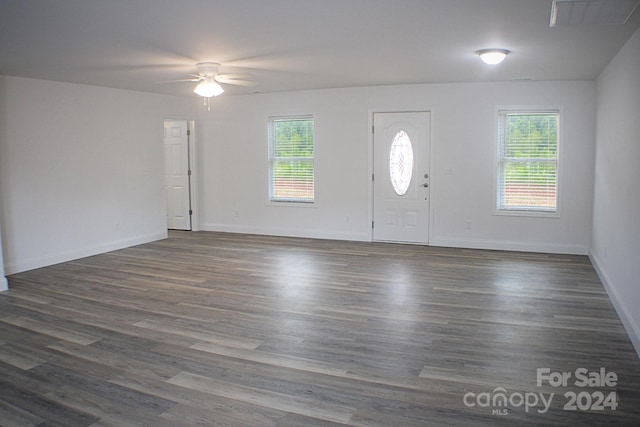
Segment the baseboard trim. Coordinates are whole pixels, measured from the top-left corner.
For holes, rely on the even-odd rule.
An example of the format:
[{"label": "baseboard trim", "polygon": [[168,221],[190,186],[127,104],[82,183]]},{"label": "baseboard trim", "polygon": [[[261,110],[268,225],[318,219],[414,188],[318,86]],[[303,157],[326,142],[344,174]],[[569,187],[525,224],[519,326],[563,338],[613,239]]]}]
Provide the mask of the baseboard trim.
[{"label": "baseboard trim", "polygon": [[[499,241],[476,239],[430,238],[429,246],[433,246],[476,249],[498,250],[528,252],[579,255],[588,255],[588,247],[580,245],[507,241]],[[349,233],[330,231],[268,227],[260,227],[254,226],[205,223],[202,228],[203,231],[229,232],[234,233],[292,237],[371,242],[371,236],[370,232]]]},{"label": "baseboard trim", "polygon": [[246,234],[305,238],[353,241],[361,241],[370,242],[371,238],[370,234],[365,232],[359,233],[347,233],[335,231],[327,231],[308,229],[298,229],[270,227],[242,226],[238,226],[225,224],[205,223],[200,230],[207,231],[224,232]]},{"label": "baseboard trim", "polygon": [[108,252],[150,242],[164,239],[168,237],[168,232],[166,230],[158,232],[151,233],[126,239],[118,240],[94,246],[87,247],[75,250],[47,255],[33,258],[14,263],[5,264],[5,274],[9,275],[31,270],[73,260]]},{"label": "baseboard trim", "polygon": [[589,250],[589,257],[593,266],[605,289],[633,345],[639,358],[640,358],[640,327],[635,321],[631,314],[632,311],[629,309],[624,300],[617,291],[613,283],[604,269],[599,259],[593,250]]},{"label": "baseboard trim", "polygon": [[442,238],[432,237],[429,245],[434,246],[475,249],[498,250],[511,251],[560,254],[581,255],[588,255],[588,247],[580,245],[528,242],[506,241],[500,241],[477,239],[468,239]]}]

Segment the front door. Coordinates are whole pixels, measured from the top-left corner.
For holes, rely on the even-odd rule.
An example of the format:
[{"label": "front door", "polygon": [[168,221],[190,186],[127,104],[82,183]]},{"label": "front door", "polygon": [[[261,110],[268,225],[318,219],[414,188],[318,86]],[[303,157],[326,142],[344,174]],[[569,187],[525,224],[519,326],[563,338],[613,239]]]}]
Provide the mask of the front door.
[{"label": "front door", "polygon": [[378,241],[385,241],[405,243],[428,244],[429,238],[429,163],[430,131],[430,112],[395,112],[393,113],[374,113],[373,119],[374,129],[373,142],[374,146],[373,207],[373,240]]},{"label": "front door", "polygon": [[189,149],[188,120],[164,120],[165,173],[165,185],[167,201],[167,229],[191,230],[190,200]]}]

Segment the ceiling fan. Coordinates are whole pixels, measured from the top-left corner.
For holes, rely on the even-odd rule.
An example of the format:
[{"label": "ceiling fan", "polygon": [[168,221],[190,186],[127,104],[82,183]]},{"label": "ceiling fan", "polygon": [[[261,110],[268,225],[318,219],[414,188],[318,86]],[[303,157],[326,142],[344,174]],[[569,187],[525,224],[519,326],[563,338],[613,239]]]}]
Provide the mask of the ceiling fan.
[{"label": "ceiling fan", "polygon": [[193,90],[196,94],[204,98],[204,104],[210,111],[210,99],[223,93],[224,90],[220,83],[225,84],[244,86],[256,86],[256,82],[245,80],[246,75],[232,74],[218,74],[220,64],[215,62],[202,62],[196,64],[197,74],[190,74],[194,77],[192,79],[175,80],[172,82],[199,82]]}]

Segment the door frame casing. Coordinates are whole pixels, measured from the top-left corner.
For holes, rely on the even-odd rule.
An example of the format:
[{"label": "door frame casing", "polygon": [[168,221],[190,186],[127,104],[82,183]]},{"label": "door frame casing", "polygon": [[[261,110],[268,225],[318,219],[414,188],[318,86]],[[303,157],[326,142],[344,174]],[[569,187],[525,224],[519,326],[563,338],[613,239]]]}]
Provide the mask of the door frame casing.
[{"label": "door frame casing", "polygon": [[[190,205],[192,212],[190,221],[191,225],[191,231],[200,231],[199,224],[198,192],[199,170],[197,161],[198,157],[198,150],[196,126],[195,120],[186,118],[172,117],[163,117],[163,129],[165,121],[183,121],[187,122],[187,128],[189,132],[188,143],[189,169],[190,167],[191,173],[189,180],[189,189]],[[167,202],[165,199],[165,206]]]},{"label": "door frame casing", "polygon": [[[433,162],[434,122],[434,108],[426,106],[421,106],[413,108],[368,108],[368,137],[369,141],[368,148],[369,163],[368,188],[369,197],[368,220],[368,224],[373,224],[374,218],[374,187],[372,178],[374,173],[374,134],[373,130],[374,122],[374,115],[381,113],[429,113],[429,131],[428,164],[430,173],[429,182],[430,187],[429,198],[428,240],[426,245],[430,244],[433,227],[434,195],[434,183]],[[374,229],[372,225],[369,232],[371,242],[374,242]],[[402,244],[413,244],[408,242]]]}]

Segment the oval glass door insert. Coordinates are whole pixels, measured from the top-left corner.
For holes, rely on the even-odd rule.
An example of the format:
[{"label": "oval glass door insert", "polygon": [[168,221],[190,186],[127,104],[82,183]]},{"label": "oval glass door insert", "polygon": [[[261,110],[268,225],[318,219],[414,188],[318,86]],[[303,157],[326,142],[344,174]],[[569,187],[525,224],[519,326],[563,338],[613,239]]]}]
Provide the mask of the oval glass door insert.
[{"label": "oval glass door insert", "polygon": [[414,160],[413,153],[412,144],[408,135],[404,130],[400,130],[395,136],[390,148],[389,159],[389,175],[393,188],[397,195],[403,196],[407,191],[411,182],[412,177]]}]

